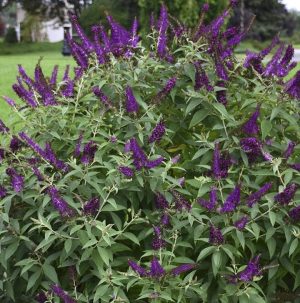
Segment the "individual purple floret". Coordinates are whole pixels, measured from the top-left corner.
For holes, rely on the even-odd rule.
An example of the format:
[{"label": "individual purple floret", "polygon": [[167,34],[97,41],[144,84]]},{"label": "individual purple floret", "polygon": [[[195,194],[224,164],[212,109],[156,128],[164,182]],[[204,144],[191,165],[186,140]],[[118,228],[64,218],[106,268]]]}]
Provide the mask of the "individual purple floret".
[{"label": "individual purple floret", "polygon": [[51,286],[52,290],[62,299],[64,300],[64,303],[76,303],[76,301],[74,300],[68,295],[67,294],[64,290],[60,288],[56,285],[52,285],[54,286]]},{"label": "individual purple floret", "polygon": [[[299,222],[300,220],[300,206],[298,206],[294,208],[288,212],[288,215],[293,222]],[[290,221],[288,220],[287,220],[288,222]]]},{"label": "individual purple floret", "polygon": [[128,113],[133,112],[137,112],[139,108],[138,104],[130,86],[127,86],[126,89],[126,110]]},{"label": "individual purple floret", "polygon": [[131,169],[127,167],[123,166],[119,166],[118,169],[121,173],[128,177],[132,177],[134,174],[134,170]]},{"label": "individual purple floret", "polygon": [[[226,91],[227,90],[220,90],[216,92],[217,103],[218,102],[222,104],[226,107],[227,106]],[[219,81],[215,84],[220,87],[225,88],[225,82],[223,81]]]},{"label": "individual purple floret", "polygon": [[160,225],[166,228],[167,227],[171,226],[170,218],[169,214],[165,213],[167,214],[164,214],[161,218],[159,222],[159,226]]},{"label": "individual purple floret", "polygon": [[82,213],[84,215],[90,216],[94,216],[97,212],[99,208],[100,204],[100,199],[96,197],[93,198],[87,202],[87,203],[84,207]]},{"label": "individual purple floret", "polygon": [[82,45],[83,49],[88,50],[86,51],[90,53],[94,50],[94,46],[92,42],[90,40],[84,33],[78,22],[76,15],[72,15],[71,14],[70,19],[78,35],[82,42]]},{"label": "individual purple floret", "polygon": [[267,183],[259,189],[260,190],[252,194],[245,199],[245,201],[248,205],[249,207],[253,207],[266,192],[272,187],[273,183],[274,182],[271,182]]},{"label": "individual purple floret", "polygon": [[224,204],[220,209],[220,212],[223,213],[229,212],[234,210],[236,208],[240,201],[240,189],[242,184],[240,183],[238,183],[233,191],[228,196]]},{"label": "individual purple floret", "polygon": [[259,128],[256,123],[257,120],[259,116],[261,105],[259,102],[255,111],[252,115],[248,121],[248,122],[245,123],[242,128],[244,132],[246,132],[248,135],[257,134],[259,130]]},{"label": "individual purple floret", "polygon": [[6,195],[6,188],[0,184],[0,198],[4,198]]},{"label": "individual purple floret", "polygon": [[146,276],[147,274],[145,270],[140,266],[133,261],[132,260],[128,260],[128,264],[134,271],[138,272],[141,277]]},{"label": "individual purple floret", "polygon": [[176,79],[173,75],[161,91],[159,91],[157,95],[149,102],[157,104],[162,100],[168,96],[173,88],[175,87],[176,83]]},{"label": "individual purple floret", "polygon": [[194,65],[196,69],[195,78],[195,82],[194,89],[195,91],[199,89],[204,85],[207,91],[212,91],[214,90],[213,86],[211,86],[210,82],[206,74],[204,69],[201,66],[200,62],[196,61],[194,61]]},{"label": "individual purple floret", "polygon": [[138,144],[136,139],[134,138],[133,137],[130,141],[130,146],[131,150],[133,153],[134,160],[133,163],[138,171],[140,168],[141,170],[142,166],[147,166],[147,158],[144,152],[140,146]]},{"label": "individual purple floret", "polygon": [[71,280],[76,280],[77,271],[76,270],[76,266],[72,265],[74,266],[70,266],[69,269],[69,274],[68,278]]},{"label": "individual purple floret", "polygon": [[210,211],[208,212],[213,212],[215,209],[216,204],[217,206],[217,200],[216,191],[219,189],[216,187],[212,187],[211,191],[210,192],[210,200],[211,201],[207,202],[203,199],[200,198],[198,201],[199,205],[203,206],[204,207]]},{"label": "individual purple floret", "polygon": [[255,160],[257,156],[261,154],[261,143],[258,139],[254,138],[246,138],[241,140],[239,145],[241,146],[243,151],[245,151],[250,165],[251,164],[255,161]]},{"label": "individual purple floret", "polygon": [[16,104],[14,100],[8,97],[4,96],[2,96],[5,100],[10,106],[15,106]]},{"label": "individual purple floret", "polygon": [[173,164],[177,164],[181,156],[181,154],[176,155],[173,159],[172,157],[171,161]]},{"label": "individual purple floret", "polygon": [[196,263],[192,264],[185,264],[175,268],[174,270],[173,268],[173,275],[176,276],[180,275],[181,273],[185,272],[194,268],[199,265]]},{"label": "individual purple floret", "polygon": [[92,163],[94,161],[95,153],[98,147],[98,145],[95,141],[91,141],[84,145],[83,155],[81,160],[83,164]]},{"label": "individual purple floret", "polygon": [[287,150],[283,153],[282,157],[287,159],[292,155],[294,147],[297,145],[296,142],[289,142],[289,144]]},{"label": "individual purple floret", "polygon": [[298,184],[293,183],[289,185],[281,192],[274,197],[275,203],[276,203],[282,206],[287,205],[289,204],[295,195],[296,192],[300,185]]},{"label": "individual purple floret", "polygon": [[165,197],[160,192],[156,191],[152,192],[154,193],[154,202],[156,209],[162,210],[160,209],[165,209],[169,208],[169,204]]},{"label": "individual purple floret", "polygon": [[161,230],[157,227],[153,225],[154,232],[155,234],[152,246],[154,249],[155,250],[161,249],[165,248],[167,244]]},{"label": "individual purple floret", "polygon": [[100,99],[105,107],[114,107],[114,105],[112,101],[100,90],[99,89],[98,87],[93,87],[92,90],[95,95],[99,98],[100,98]]},{"label": "individual purple floret", "polygon": [[156,159],[157,160],[149,161],[147,163],[147,168],[150,169],[155,167],[162,163],[164,158],[162,156]]},{"label": "individual purple floret", "polygon": [[210,234],[209,243],[211,243],[217,246],[222,244],[226,242],[225,241],[221,232],[214,223],[210,221],[210,225],[211,229],[210,230]]},{"label": "individual purple floret", "polygon": [[81,131],[80,130],[79,135],[75,148],[74,152],[74,156],[77,157],[80,155],[80,151],[81,145],[83,138],[83,131]]},{"label": "individual purple floret", "polygon": [[5,172],[9,176],[11,180],[11,184],[15,192],[18,193],[24,188],[24,182],[23,184],[24,177],[16,172],[13,168],[7,168]]},{"label": "individual purple floret", "polygon": [[48,300],[45,293],[43,292],[41,292],[37,294],[34,298],[37,302],[42,303],[44,303]]},{"label": "individual purple floret", "polygon": [[259,264],[260,256],[258,255],[249,261],[249,262],[245,270],[244,270],[238,274],[238,279],[242,281],[252,281],[254,276],[261,276],[261,273]]},{"label": "individual purple floret", "polygon": [[37,167],[33,166],[32,169],[34,173],[37,177],[38,181],[43,181],[44,179],[43,175],[42,175]]},{"label": "individual purple floret", "polygon": [[245,214],[241,219],[236,221],[234,224],[235,227],[239,229],[244,229],[244,228],[246,225],[248,221],[248,218]]},{"label": "individual purple floret", "polygon": [[63,220],[68,219],[66,218],[71,218],[76,216],[76,212],[72,209],[70,207],[65,200],[64,201],[60,195],[60,193],[54,186],[50,186],[47,191],[50,196],[51,199],[54,206],[59,212]]},{"label": "individual purple floret", "polygon": [[154,257],[150,265],[150,271],[148,272],[148,276],[156,278],[157,280],[162,276],[166,273],[165,272],[163,268],[159,263],[159,261],[155,258]]},{"label": "individual purple floret", "polygon": [[1,131],[3,135],[7,134],[9,132],[9,128],[6,126],[5,125],[1,119],[0,120],[0,133]]},{"label": "individual purple floret", "polygon": [[188,211],[186,212],[190,212],[192,207],[191,206],[183,197],[179,192],[171,188],[169,190],[173,197],[174,197],[175,203],[175,207],[177,211],[182,212],[182,209],[184,208]]},{"label": "individual purple floret", "polygon": [[151,142],[157,141],[159,145],[159,142],[162,138],[165,132],[165,123],[163,118],[161,118],[152,132],[152,133],[148,141],[148,143],[153,143]]}]

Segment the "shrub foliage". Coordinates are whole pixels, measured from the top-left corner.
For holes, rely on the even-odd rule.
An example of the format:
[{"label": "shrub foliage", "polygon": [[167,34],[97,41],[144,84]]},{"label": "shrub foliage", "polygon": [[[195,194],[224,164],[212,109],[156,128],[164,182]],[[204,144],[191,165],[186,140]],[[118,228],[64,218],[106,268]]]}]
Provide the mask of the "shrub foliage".
[{"label": "shrub foliage", "polygon": [[138,40],[136,19],[130,32],[125,30],[106,12],[111,29],[110,38],[102,26],[92,27],[93,41],[88,39],[73,16],[72,21],[83,44],[68,39],[76,63],[75,78],[70,80],[68,66],[61,82],[57,81],[57,65],[49,78],[44,75],[38,62],[32,80],[20,66],[18,80],[13,89],[24,102],[22,106],[4,96],[14,112],[9,127],[21,122],[24,128],[17,135],[1,122],[2,139],[0,152],[2,168],[0,179],[1,232],[0,276],[1,302],[152,302],[270,302],[275,298],[282,302],[295,299],[300,290],[299,243],[300,208],[298,195],[300,162],[298,158],[300,72],[286,84],[283,79],[296,64],[290,62],[293,55],[293,46],[281,44],[273,58],[265,66],[261,61],[279,41],[277,35],[269,47],[258,53],[248,52],[245,60],[238,61],[232,53],[251,25],[240,33],[235,27],[223,32],[221,28],[225,18],[236,2],[232,0],[222,15],[205,27],[202,22],[209,5],[204,5],[196,29],[187,29],[181,21],[168,16],[164,5],[157,23],[151,16],[149,38],[152,42],[151,50],[147,51]]}]

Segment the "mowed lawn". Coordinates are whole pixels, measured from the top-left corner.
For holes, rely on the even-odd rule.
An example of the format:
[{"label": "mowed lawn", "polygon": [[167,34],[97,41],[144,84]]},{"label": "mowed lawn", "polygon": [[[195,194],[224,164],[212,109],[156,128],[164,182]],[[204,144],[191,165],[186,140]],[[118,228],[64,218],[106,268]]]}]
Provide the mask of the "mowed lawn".
[{"label": "mowed lawn", "polygon": [[[45,76],[51,77],[52,72],[54,65],[59,65],[58,81],[61,81],[63,76],[66,65],[70,63],[70,74],[72,78],[74,75],[73,68],[76,64],[72,57],[63,57],[60,52],[43,52],[40,54],[35,52],[31,54],[17,55],[0,55],[0,96],[7,96],[13,99],[20,104],[25,103],[20,100],[12,88],[13,84],[17,83],[16,77],[18,74],[18,64],[22,65],[29,77],[34,77],[34,70],[40,56],[44,56],[41,62],[41,66]],[[4,123],[7,123],[11,111],[10,107],[3,98],[0,98],[0,119],[2,119]]]}]

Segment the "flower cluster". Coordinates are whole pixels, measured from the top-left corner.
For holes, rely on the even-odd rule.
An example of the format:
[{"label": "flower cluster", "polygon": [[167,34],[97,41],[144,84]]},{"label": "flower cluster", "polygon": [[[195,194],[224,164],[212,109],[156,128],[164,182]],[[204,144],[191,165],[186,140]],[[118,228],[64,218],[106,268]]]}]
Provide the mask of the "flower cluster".
[{"label": "flower cluster", "polygon": [[267,161],[271,161],[272,160],[272,156],[265,151],[262,147],[262,142],[255,138],[253,138],[249,137],[251,138],[246,138],[241,140],[240,142],[240,146],[241,146],[243,151],[246,152],[249,164],[253,164],[257,157],[260,155]]},{"label": "flower cluster", "polygon": [[236,221],[234,224],[235,227],[239,229],[243,229],[246,225],[248,221],[248,218],[245,214],[241,219]]},{"label": "flower cluster", "polygon": [[195,91],[205,86],[206,90],[209,91],[213,91],[214,89],[214,88],[210,83],[205,71],[201,65],[200,62],[196,61],[194,61],[194,65],[196,69],[195,79],[195,83],[194,88]]},{"label": "flower cluster", "polygon": [[267,183],[259,189],[260,190],[252,194],[245,199],[245,201],[248,205],[249,207],[253,207],[266,192],[272,187],[273,183],[272,182],[268,182],[270,183]]},{"label": "flower cluster", "polygon": [[83,155],[81,160],[83,164],[92,163],[94,161],[95,153],[97,149],[98,145],[95,141],[89,141],[89,142],[85,144],[83,151]]},{"label": "flower cluster", "polygon": [[247,122],[243,125],[242,130],[249,135],[254,135],[258,133],[259,129],[259,128],[256,123],[257,119],[259,116],[261,105],[259,102],[255,111]]},{"label": "flower cluster", "polygon": [[97,212],[99,208],[100,203],[100,199],[96,197],[93,198],[87,202],[83,209],[82,213],[83,215],[94,216]]},{"label": "flower cluster", "polygon": [[216,141],[218,142],[215,142],[215,148],[214,152],[213,163],[211,169],[207,173],[208,176],[212,176],[215,179],[220,179],[227,178],[228,176],[228,171],[230,164],[230,156],[228,150],[223,151],[221,155],[219,145],[220,142]]},{"label": "flower cluster", "polygon": [[217,228],[217,227],[214,223],[210,221],[210,232],[209,243],[211,243],[217,246],[225,243],[225,241],[222,234],[221,230]]},{"label": "flower cluster", "polygon": [[166,247],[167,243],[165,240],[161,230],[157,227],[153,225],[153,227],[155,235],[152,246],[154,249],[155,250],[161,249]]},{"label": "flower cluster", "polygon": [[24,188],[24,182],[23,184],[24,177],[16,172],[13,168],[7,168],[5,172],[9,176],[11,180],[11,184],[15,192],[18,193]]},{"label": "flower cluster", "polygon": [[283,191],[275,196],[274,199],[276,203],[282,206],[287,205],[289,204],[295,195],[296,192],[300,185],[298,184],[293,183],[289,185],[288,185]]},{"label": "flower cluster", "polygon": [[114,105],[112,101],[100,90],[99,89],[98,87],[93,87],[92,90],[95,95],[96,96],[100,99],[105,107],[114,107]]},{"label": "flower cluster", "polygon": [[217,204],[217,199],[216,192],[218,189],[217,187],[213,187],[210,192],[210,201],[208,202],[200,198],[198,201],[199,205],[203,206],[211,212],[213,212],[214,211]]},{"label": "flower cluster", "polygon": [[154,129],[148,141],[148,143],[151,143],[155,141],[159,142],[162,138],[165,132],[165,123],[163,118],[161,118]]},{"label": "flower cluster", "polygon": [[160,192],[156,191],[154,191],[154,202],[156,209],[165,209],[169,208],[169,204],[165,197]]},{"label": "flower cluster", "polygon": [[126,89],[126,110],[128,113],[133,112],[137,112],[139,108],[138,104],[130,86],[127,86]]},{"label": "flower cluster", "polygon": [[191,206],[183,197],[180,193],[172,188],[168,189],[174,198],[175,202],[175,207],[177,211],[182,212],[182,209],[184,208],[188,211],[186,212],[190,212],[192,207]]},{"label": "flower cluster", "polygon": [[289,142],[288,146],[286,150],[283,154],[282,157],[287,159],[292,155],[294,147],[297,145],[296,142]]},{"label": "flower cluster", "polygon": [[0,133],[1,131],[3,135],[7,134],[9,132],[9,128],[6,126],[5,125],[1,119],[0,120]]},{"label": "flower cluster", "polygon": [[236,208],[240,201],[240,189],[242,184],[240,183],[238,183],[232,193],[229,194],[224,204],[220,209],[220,212],[223,213],[229,212],[234,210]]},{"label": "flower cluster", "polygon": [[125,166],[119,166],[118,169],[121,173],[128,177],[132,177],[134,174],[134,170],[131,169]]},{"label": "flower cluster", "polygon": [[151,103],[158,104],[161,100],[165,99],[170,93],[173,88],[175,87],[177,79],[174,76],[170,78],[170,79],[161,91],[159,91],[157,95],[149,102]]},{"label": "flower cluster", "polygon": [[57,285],[55,285],[51,286],[51,287],[53,291],[54,292],[62,299],[64,300],[64,303],[76,303],[76,301],[71,298],[66,292]]}]

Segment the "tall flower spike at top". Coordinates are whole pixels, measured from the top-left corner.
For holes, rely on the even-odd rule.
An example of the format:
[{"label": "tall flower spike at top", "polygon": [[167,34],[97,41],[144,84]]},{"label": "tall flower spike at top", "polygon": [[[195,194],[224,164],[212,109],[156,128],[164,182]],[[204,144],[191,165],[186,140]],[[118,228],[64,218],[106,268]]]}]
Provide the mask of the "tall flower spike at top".
[{"label": "tall flower spike at top", "polygon": [[166,45],[167,37],[166,32],[168,25],[168,14],[165,6],[162,2],[162,4],[160,12],[160,17],[158,21],[159,31],[159,35],[157,47],[157,51],[160,57],[160,58],[164,58],[166,54]]},{"label": "tall flower spike at top", "polygon": [[97,57],[98,62],[101,64],[105,63],[104,50],[101,44],[100,45],[99,36],[99,26],[92,26],[91,31],[92,31],[95,48],[95,50]]},{"label": "tall flower spike at top", "polygon": [[137,112],[139,108],[138,104],[130,86],[127,86],[126,89],[126,110],[128,113],[133,112]]},{"label": "tall flower spike at top", "polygon": [[259,102],[255,111],[252,115],[248,121],[248,122],[245,123],[242,128],[244,132],[246,132],[248,135],[257,134],[259,130],[259,128],[256,123],[257,120],[259,116],[261,105]]}]

